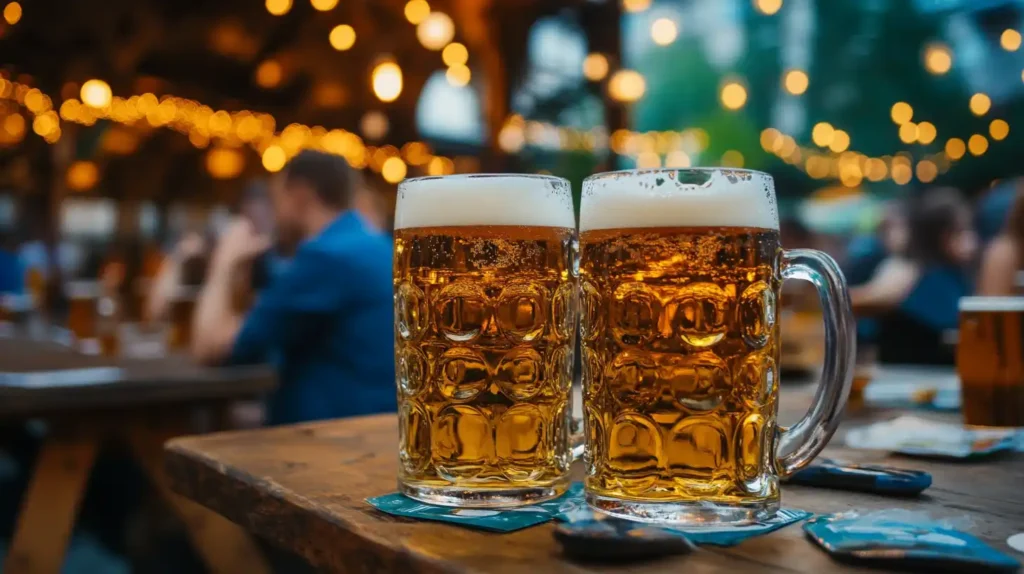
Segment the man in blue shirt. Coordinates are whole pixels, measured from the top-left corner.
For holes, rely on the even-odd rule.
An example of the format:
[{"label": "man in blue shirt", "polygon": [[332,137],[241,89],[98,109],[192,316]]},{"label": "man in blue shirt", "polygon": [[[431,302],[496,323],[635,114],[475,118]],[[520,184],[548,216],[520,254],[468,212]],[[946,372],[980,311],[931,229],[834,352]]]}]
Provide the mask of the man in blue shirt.
[{"label": "man in blue shirt", "polygon": [[213,254],[207,279],[199,297],[193,324],[193,353],[200,361],[213,364],[258,362],[272,359],[279,371],[280,387],[270,399],[267,422],[277,424],[391,411],[397,407],[394,383],[391,240],[366,224],[350,206],[357,177],[341,157],[306,150],[296,156],[271,184],[279,246],[287,252],[294,248],[294,258],[258,299],[253,309],[243,317],[232,309],[232,293],[236,276],[271,245],[270,238],[260,235],[249,221],[239,218],[226,230]]}]

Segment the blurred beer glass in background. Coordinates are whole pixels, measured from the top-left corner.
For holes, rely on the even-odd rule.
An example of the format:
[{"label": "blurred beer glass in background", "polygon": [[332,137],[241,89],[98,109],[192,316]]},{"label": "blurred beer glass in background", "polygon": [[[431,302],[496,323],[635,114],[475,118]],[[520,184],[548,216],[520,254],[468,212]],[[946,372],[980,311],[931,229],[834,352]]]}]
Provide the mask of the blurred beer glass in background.
[{"label": "blurred beer glass in background", "polygon": [[961,385],[963,415],[965,424],[984,427],[1024,427],[1024,297],[964,297],[959,302],[960,317],[957,368]]},{"label": "blurred beer glass in background", "polygon": [[192,320],[198,296],[199,287],[185,286],[179,286],[173,296],[170,304],[168,338],[168,348],[175,351],[187,350],[191,344],[191,332]]},{"label": "blurred beer glass in background", "polygon": [[76,281],[67,283],[65,290],[69,305],[68,316],[68,327],[74,337],[76,347],[82,352],[93,354],[100,353],[97,324],[98,315],[97,306],[101,291],[100,285],[96,282]]},{"label": "blurred beer glass in background", "polygon": [[[770,517],[779,507],[779,478],[804,466],[821,450],[837,426],[853,374],[854,350],[853,320],[842,275],[832,258],[815,250],[782,250],[773,181],[767,174],[743,170],[693,169],[620,172],[596,175],[584,181],[580,218],[583,366],[587,461],[586,494],[589,504],[612,514],[647,521],[718,523],[738,523]],[[791,278],[813,282],[823,305],[826,348],[822,379],[809,414],[789,431],[777,428],[779,346],[778,305],[782,281]]]},{"label": "blurred beer glass in background", "polygon": [[487,507],[516,506],[553,498],[564,492],[569,482],[571,390],[576,323],[577,245],[571,190],[567,180],[545,176],[485,174],[404,180],[399,186],[395,218],[394,284],[397,380],[400,424],[399,489],[406,495],[433,504]]}]

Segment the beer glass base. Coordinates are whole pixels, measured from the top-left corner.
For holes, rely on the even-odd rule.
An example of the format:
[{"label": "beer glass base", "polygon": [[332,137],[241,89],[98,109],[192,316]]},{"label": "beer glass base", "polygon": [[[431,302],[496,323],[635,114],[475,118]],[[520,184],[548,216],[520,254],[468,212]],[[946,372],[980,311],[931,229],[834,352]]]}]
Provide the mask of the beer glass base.
[{"label": "beer glass base", "polygon": [[749,503],[728,504],[705,501],[681,502],[640,502],[607,497],[587,492],[586,501],[592,508],[615,517],[640,522],[694,526],[712,526],[749,524],[770,519],[778,511],[780,504],[778,500],[760,501]]},{"label": "beer glass base", "polygon": [[525,506],[547,501],[564,494],[568,486],[568,481],[544,486],[513,487],[507,488],[476,488],[468,487],[415,485],[399,481],[399,493],[424,503],[435,505],[464,508],[509,508]]}]

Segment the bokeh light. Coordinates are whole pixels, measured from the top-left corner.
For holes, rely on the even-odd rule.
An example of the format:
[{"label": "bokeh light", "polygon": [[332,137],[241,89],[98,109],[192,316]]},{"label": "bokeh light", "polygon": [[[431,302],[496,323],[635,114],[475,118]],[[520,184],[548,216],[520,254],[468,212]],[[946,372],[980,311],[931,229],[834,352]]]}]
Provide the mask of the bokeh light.
[{"label": "bokeh light", "polygon": [[603,79],[607,76],[609,69],[608,59],[601,53],[590,53],[585,58],[582,65],[582,71],[585,78],[595,82]]},{"label": "bokeh light", "polygon": [[913,109],[907,102],[897,102],[891,107],[890,114],[892,121],[898,125],[901,125],[905,123],[910,122],[913,116]]},{"label": "bokeh light", "polygon": [[924,53],[924,63],[926,70],[930,73],[937,75],[941,75],[945,74],[951,69],[953,61],[951,50],[944,44],[937,43],[928,45]]},{"label": "bokeh light", "polygon": [[269,13],[276,16],[281,16],[289,12],[292,7],[292,0],[266,0],[265,5],[266,8]]},{"label": "bokeh light", "polygon": [[430,6],[426,0],[411,0],[404,6],[404,14],[406,19],[413,25],[417,25],[427,18],[430,13]]},{"label": "bokeh light", "polygon": [[375,67],[372,73],[372,86],[375,94],[382,102],[391,102],[396,100],[402,92],[403,86],[403,77],[401,68],[394,62],[387,61],[379,64]]},{"label": "bokeh light", "polygon": [[456,65],[450,67],[446,72],[446,79],[452,86],[461,87],[467,86],[471,79],[471,71],[466,65]]},{"label": "bokeh light", "polygon": [[969,106],[971,111],[974,115],[981,116],[987,113],[991,107],[991,100],[987,94],[983,93],[975,93],[970,99]]},{"label": "bokeh light", "polygon": [[891,169],[892,178],[895,183],[902,185],[909,183],[912,178],[912,170],[909,164],[903,163],[896,163],[894,162]]},{"label": "bokeh light", "polygon": [[958,160],[963,157],[966,152],[966,144],[962,139],[954,137],[949,139],[946,143],[945,148],[945,152],[948,157],[953,160]]},{"label": "bokeh light", "polygon": [[1000,36],[1000,44],[1003,49],[1007,51],[1016,51],[1021,47],[1022,39],[1021,33],[1013,29],[1005,29]]},{"label": "bokeh light", "polygon": [[280,63],[273,59],[269,59],[262,62],[257,68],[255,75],[256,82],[259,86],[267,89],[276,87],[281,83],[283,75],[283,69]]},{"label": "bokeh light", "polygon": [[613,74],[609,81],[608,88],[609,94],[613,99],[624,102],[634,102],[642,98],[646,90],[646,81],[640,73],[634,70],[626,69],[620,69]]},{"label": "bokeh light", "polygon": [[725,167],[740,168],[744,167],[744,156],[738,150],[728,150],[721,156],[721,165]]},{"label": "bokeh light", "polygon": [[262,164],[267,171],[272,172],[277,172],[284,168],[287,161],[287,157],[284,149],[277,145],[271,145],[266,148],[262,155]]},{"label": "bokeh light", "polygon": [[676,23],[672,20],[668,18],[658,18],[651,24],[651,37],[655,44],[661,46],[665,46],[669,45],[675,41],[678,35],[678,29]]},{"label": "bokeh light", "polygon": [[428,49],[436,51],[440,50],[450,43],[454,35],[454,23],[448,15],[442,12],[431,12],[428,16],[417,25],[416,35],[422,45]]},{"label": "bokeh light", "polygon": [[651,4],[651,0],[622,0],[622,6],[624,11],[631,13],[641,12],[647,10]]},{"label": "bokeh light", "polygon": [[405,177],[407,173],[407,167],[404,161],[398,157],[388,157],[383,163],[381,167],[381,176],[388,182],[394,184],[401,182]]},{"label": "bokeh light", "polygon": [[241,173],[244,168],[244,156],[238,149],[223,147],[214,147],[209,150],[206,155],[206,167],[211,176],[216,179],[231,179],[236,177]]},{"label": "bokeh light", "polygon": [[1005,139],[1009,134],[1009,125],[1005,120],[999,119],[994,119],[989,126],[989,133],[993,140],[1000,141]]},{"label": "bokeh light", "polygon": [[987,138],[979,134],[974,134],[969,139],[967,145],[968,149],[973,156],[981,156],[987,151],[989,144]]},{"label": "bokeh light", "polygon": [[665,167],[674,168],[686,168],[691,167],[691,159],[685,151],[681,150],[673,150],[666,155],[665,160]]},{"label": "bokeh light", "polygon": [[737,110],[743,107],[747,100],[747,90],[742,84],[736,81],[731,81],[724,84],[720,91],[720,99],[722,104],[726,109],[733,110]]},{"label": "bokeh light", "polygon": [[753,0],[753,3],[756,9],[763,14],[768,15],[773,15],[781,9],[783,2],[782,0]]},{"label": "bokeh light", "polygon": [[918,143],[926,145],[931,144],[937,136],[937,129],[931,122],[923,121],[917,124],[917,138]]},{"label": "bokeh light", "polygon": [[83,103],[94,108],[104,108],[110,105],[112,98],[112,94],[110,86],[102,80],[96,79],[91,79],[83,83],[80,92],[80,97]]},{"label": "bokeh light", "polygon": [[360,120],[360,130],[365,137],[371,140],[379,140],[385,137],[390,127],[390,122],[385,114],[376,110],[372,110],[365,113]]},{"label": "bokeh light", "polygon": [[464,65],[467,63],[469,54],[467,48],[463,44],[456,42],[446,45],[442,52],[442,61],[448,66]]},{"label": "bokeh light", "polygon": [[10,2],[4,7],[3,14],[4,20],[10,25],[14,25],[18,23],[22,17],[23,13],[22,7],[19,2]]},{"label": "bokeh light", "polygon": [[345,51],[350,49],[354,44],[356,40],[356,32],[352,26],[345,24],[341,24],[333,28],[329,34],[329,42],[333,48],[339,51]]},{"label": "bokeh light", "polygon": [[936,164],[929,160],[921,160],[916,167],[916,175],[919,181],[923,183],[929,183],[935,180],[939,171]]},{"label": "bokeh light", "polygon": [[809,85],[809,78],[805,71],[799,70],[790,70],[785,74],[784,81],[784,86],[787,92],[793,95],[800,95],[805,93]]},{"label": "bokeh light", "polygon": [[83,161],[79,160],[72,163],[69,167],[66,174],[66,182],[69,189],[76,191],[83,191],[88,190],[94,187],[98,181],[99,175],[99,171],[97,165],[91,161]]},{"label": "bokeh light", "polygon": [[850,144],[850,136],[844,130],[836,129],[829,144],[829,149],[837,154],[847,150]]},{"label": "bokeh light", "polygon": [[638,154],[636,158],[636,169],[653,169],[661,167],[661,159],[656,152],[645,151]]},{"label": "bokeh light", "polygon": [[826,147],[831,143],[834,133],[834,129],[832,125],[826,122],[818,122],[812,129],[812,141],[817,145],[821,147]]},{"label": "bokeh light", "polygon": [[919,130],[917,124],[910,122],[906,122],[901,125],[899,129],[899,138],[903,143],[910,144],[917,141],[919,134]]}]

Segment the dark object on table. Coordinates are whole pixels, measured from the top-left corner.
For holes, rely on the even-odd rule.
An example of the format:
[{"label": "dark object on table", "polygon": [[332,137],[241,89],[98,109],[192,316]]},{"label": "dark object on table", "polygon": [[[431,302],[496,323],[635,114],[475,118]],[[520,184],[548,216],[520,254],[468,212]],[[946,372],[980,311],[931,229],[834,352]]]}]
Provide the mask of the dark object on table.
[{"label": "dark object on table", "polygon": [[866,492],[886,495],[903,496],[914,496],[928,488],[932,482],[932,476],[926,472],[875,465],[866,465],[840,462],[828,459],[818,459],[815,463],[799,471],[787,479],[788,484]]},{"label": "dark object on table", "polygon": [[566,556],[576,560],[613,560],[618,561],[650,559],[673,555],[688,554],[696,548],[684,535],[652,526],[609,517],[602,517],[602,519],[560,524],[556,528],[553,535],[561,545]]}]

